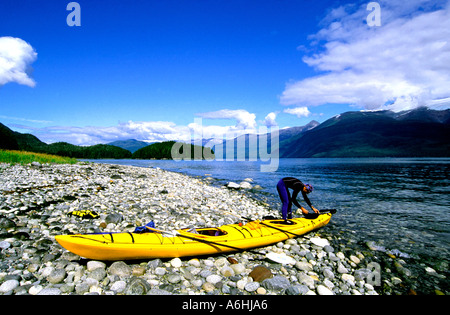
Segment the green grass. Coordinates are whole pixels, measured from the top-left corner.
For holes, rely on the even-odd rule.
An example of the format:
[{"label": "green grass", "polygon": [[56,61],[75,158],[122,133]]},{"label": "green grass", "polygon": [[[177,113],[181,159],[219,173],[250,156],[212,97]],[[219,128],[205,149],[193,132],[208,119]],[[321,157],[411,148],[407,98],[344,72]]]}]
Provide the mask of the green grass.
[{"label": "green grass", "polygon": [[23,164],[21,165],[28,164],[34,162],[38,162],[42,164],[45,163],[68,164],[74,164],[78,162],[76,159],[72,158],[64,157],[53,155],[46,154],[21,151],[4,150],[0,150],[0,163],[19,164]]}]

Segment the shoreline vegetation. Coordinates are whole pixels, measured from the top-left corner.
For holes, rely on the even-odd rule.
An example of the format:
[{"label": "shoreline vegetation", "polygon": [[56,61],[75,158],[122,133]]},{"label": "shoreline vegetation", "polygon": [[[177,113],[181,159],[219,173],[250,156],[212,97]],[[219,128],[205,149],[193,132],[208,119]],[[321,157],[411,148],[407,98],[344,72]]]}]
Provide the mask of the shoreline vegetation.
[{"label": "shoreline vegetation", "polygon": [[190,144],[182,142],[168,141],[153,143],[133,152],[118,146],[107,144],[99,144],[87,146],[74,145],[66,142],[59,142],[48,144],[41,141],[34,135],[15,132],[4,125],[0,123],[0,150],[6,150],[30,152],[51,155],[76,159],[169,159],[180,158],[197,159],[214,158],[214,151],[203,146]]},{"label": "shoreline vegetation", "polygon": [[214,151],[208,148],[201,146],[172,141],[165,141],[167,142],[155,143],[147,146],[138,150],[132,154],[127,150],[114,146],[101,144],[92,146],[84,147],[77,146],[66,143],[55,143],[44,147],[34,147],[29,151],[25,149],[11,150],[0,149],[0,162],[9,163],[18,163],[25,164],[33,162],[46,163],[67,163],[71,164],[76,163],[78,159],[159,159],[157,160],[178,158],[183,159],[206,159],[204,158],[214,159]]},{"label": "shoreline vegetation", "polygon": [[59,164],[74,164],[78,162],[77,159],[55,155],[48,154],[42,153],[37,153],[24,151],[8,150],[0,150],[0,163],[17,164],[22,164],[20,165],[29,164],[36,162],[42,164],[47,163],[54,164],[52,163]]}]

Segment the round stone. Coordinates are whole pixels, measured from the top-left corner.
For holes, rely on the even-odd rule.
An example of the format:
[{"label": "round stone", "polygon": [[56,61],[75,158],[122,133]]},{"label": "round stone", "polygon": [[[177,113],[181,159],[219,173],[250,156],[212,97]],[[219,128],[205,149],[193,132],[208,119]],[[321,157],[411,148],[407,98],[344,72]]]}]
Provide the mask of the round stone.
[{"label": "round stone", "polygon": [[101,268],[106,269],[106,264],[104,262],[98,261],[89,261],[87,264],[87,269],[88,271],[92,271],[98,268]]},{"label": "round stone", "polygon": [[120,293],[124,291],[126,287],[126,282],[121,280],[113,283],[110,289],[111,290],[117,293]]},{"label": "round stone", "polygon": [[109,268],[109,273],[113,275],[116,275],[120,277],[126,277],[131,275],[132,274],[132,270],[126,263],[122,261],[117,261],[119,262],[114,262]]},{"label": "round stone", "polygon": [[221,281],[222,279],[222,277],[218,275],[214,274],[210,275],[206,278],[206,280],[207,282],[213,284],[213,285]]},{"label": "round stone", "polygon": [[208,282],[207,282],[205,283],[204,283],[202,287],[204,291],[205,290],[207,292],[211,292],[215,290],[215,286],[212,284]]},{"label": "round stone", "polygon": [[260,286],[259,282],[250,282],[246,284],[244,288],[245,288],[245,290],[249,292],[253,292],[257,290]]},{"label": "round stone", "polygon": [[3,282],[1,286],[0,287],[0,292],[2,293],[6,293],[13,290],[19,286],[19,281],[15,280],[8,280],[4,282]]},{"label": "round stone", "polygon": [[331,290],[326,287],[322,285],[319,285],[317,288],[317,293],[320,295],[334,295],[334,294]]},{"label": "round stone", "polygon": [[182,262],[180,258],[175,258],[171,260],[170,263],[172,267],[176,268],[180,268],[182,266]]},{"label": "round stone", "polygon": [[56,284],[62,282],[66,276],[66,273],[64,269],[54,269],[47,278],[47,281],[53,284]]},{"label": "round stone", "polygon": [[181,276],[177,274],[172,274],[167,277],[168,282],[173,283],[171,284],[175,284],[181,281]]}]

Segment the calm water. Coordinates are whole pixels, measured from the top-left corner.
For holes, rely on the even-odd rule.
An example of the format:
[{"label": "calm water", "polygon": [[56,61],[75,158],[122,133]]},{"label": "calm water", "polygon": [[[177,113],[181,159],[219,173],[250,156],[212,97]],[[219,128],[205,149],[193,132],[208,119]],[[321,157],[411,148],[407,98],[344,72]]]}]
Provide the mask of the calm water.
[{"label": "calm water", "polygon": [[260,172],[260,162],[244,162],[145,160],[96,160],[95,162],[129,165],[144,167],[155,167],[201,177],[210,176],[217,179],[217,183],[221,184],[233,181],[238,183],[246,178],[252,178],[254,182],[264,188],[261,194],[276,208],[281,207],[275,186],[279,179],[288,176],[297,177],[305,183],[311,183],[315,189],[309,196],[315,208],[337,208],[338,212],[333,218],[332,223],[326,228],[328,232],[345,234],[359,242],[374,241],[379,246],[392,250],[398,250],[407,255],[419,254],[446,260],[450,260],[450,159],[404,158],[360,158],[356,159],[280,159],[278,171],[270,173]]}]

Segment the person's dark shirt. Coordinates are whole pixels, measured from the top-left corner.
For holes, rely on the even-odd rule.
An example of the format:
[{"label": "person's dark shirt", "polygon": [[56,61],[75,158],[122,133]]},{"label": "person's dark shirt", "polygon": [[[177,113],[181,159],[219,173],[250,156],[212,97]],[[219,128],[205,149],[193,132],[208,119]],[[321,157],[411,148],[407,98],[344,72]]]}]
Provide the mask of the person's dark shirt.
[{"label": "person's dark shirt", "polygon": [[310,207],[312,207],[311,203],[307,195],[303,190],[303,189],[305,185],[299,180],[295,178],[291,177],[286,177],[282,179],[286,187],[286,188],[294,190],[293,191],[292,196],[290,201],[294,203],[298,208],[301,208],[301,206],[296,199],[299,192],[301,192],[303,197],[305,201],[309,206]]}]

